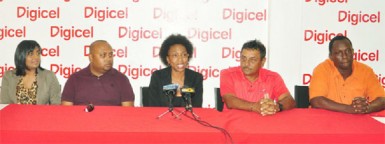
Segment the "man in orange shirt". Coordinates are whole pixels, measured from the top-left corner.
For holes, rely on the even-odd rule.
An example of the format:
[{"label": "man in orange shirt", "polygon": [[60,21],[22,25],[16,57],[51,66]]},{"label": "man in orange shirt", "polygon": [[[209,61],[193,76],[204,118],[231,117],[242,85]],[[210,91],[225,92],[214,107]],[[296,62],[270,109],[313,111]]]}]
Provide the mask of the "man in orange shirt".
[{"label": "man in orange shirt", "polygon": [[380,111],[385,109],[385,94],[384,89],[381,85],[372,69],[368,66],[353,59],[354,50],[351,42],[346,36],[336,36],[329,42],[329,58],[317,66],[314,70],[309,89],[310,97],[310,103],[313,108],[320,108],[338,112],[362,114]]}]

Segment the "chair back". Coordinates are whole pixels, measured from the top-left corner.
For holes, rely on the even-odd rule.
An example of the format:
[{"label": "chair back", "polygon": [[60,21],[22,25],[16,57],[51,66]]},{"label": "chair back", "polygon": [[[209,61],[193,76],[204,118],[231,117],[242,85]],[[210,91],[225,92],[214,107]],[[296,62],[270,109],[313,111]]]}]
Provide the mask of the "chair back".
[{"label": "chair back", "polygon": [[150,96],[149,87],[140,87],[141,102],[142,106],[150,106]]},{"label": "chair back", "polygon": [[307,86],[303,86],[295,85],[295,92],[294,92],[296,104],[297,108],[308,108],[309,106],[309,87]]},{"label": "chair back", "polygon": [[214,88],[215,92],[214,90],[216,96],[215,97],[216,107],[217,111],[218,111],[222,112],[223,110],[224,102],[223,104],[222,98],[220,92],[220,88]]}]

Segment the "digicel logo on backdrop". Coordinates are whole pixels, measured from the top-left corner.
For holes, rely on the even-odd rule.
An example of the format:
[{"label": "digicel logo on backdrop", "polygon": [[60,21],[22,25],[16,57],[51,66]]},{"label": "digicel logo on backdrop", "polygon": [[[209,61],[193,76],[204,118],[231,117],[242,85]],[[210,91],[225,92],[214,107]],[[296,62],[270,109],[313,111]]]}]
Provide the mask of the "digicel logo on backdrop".
[{"label": "digicel logo on backdrop", "polygon": [[[141,65],[138,67],[130,66],[132,65],[119,64],[117,70],[125,75],[132,78],[133,79],[137,79],[140,77],[150,77],[151,75],[154,71],[162,69],[162,67],[160,64],[159,67],[145,67],[142,65]],[[214,66],[205,67],[199,66],[195,66],[189,65],[188,68],[192,70],[200,73],[203,75],[203,79],[205,80],[208,78],[218,78],[220,75],[220,70],[217,68],[212,67]]]},{"label": "digicel logo on backdrop", "polygon": [[235,9],[228,8],[224,8],[223,11],[222,16],[223,20],[227,20],[228,19],[236,21],[238,23],[242,23],[245,21],[266,21],[267,19],[267,13],[265,8],[263,11],[256,12],[252,11],[248,11],[248,9],[244,9],[244,11],[239,11]]},{"label": "digicel logo on backdrop", "polygon": [[231,47],[222,47],[222,59],[230,58],[231,59],[235,59],[238,63],[240,60],[240,56],[241,50],[235,50],[235,48],[233,47],[229,48]]},{"label": "digicel logo on backdrop", "polygon": [[[122,58],[127,58],[128,56],[128,47],[126,46],[123,48],[113,48],[113,57]],[[85,45],[87,46],[84,46],[84,56],[87,56],[88,58],[89,54],[89,50],[90,46],[89,45]]]},{"label": "digicel logo on backdrop", "polygon": [[324,44],[324,43],[329,41],[336,36],[339,35],[347,36],[347,30],[345,30],[341,32],[330,32],[327,30],[323,31],[311,30],[305,30],[304,33],[304,41],[313,41],[317,43],[318,44]]},{"label": "digicel logo on backdrop", "polygon": [[352,24],[354,26],[360,23],[380,23],[381,18],[380,11],[379,11],[376,13],[362,13],[362,11],[357,12],[359,13],[354,13],[350,11],[346,11],[340,10],[338,13],[338,22],[345,22],[345,21]]},{"label": "digicel logo on backdrop", "polygon": [[48,47],[50,48],[43,47],[41,51],[41,56],[44,57],[59,57],[60,55],[60,46],[58,45],[55,47]]},{"label": "digicel logo on backdrop", "polygon": [[105,20],[106,19],[127,19],[128,17],[128,10],[127,6],[125,9],[109,9],[109,7],[104,8],[106,9],[101,9],[97,7],[84,7],[84,18],[94,18],[101,22]]},{"label": "digicel logo on backdrop", "polygon": [[305,2],[310,2],[314,1],[314,2],[319,4],[317,5],[323,6],[328,3],[328,4],[332,4],[339,3],[339,4],[346,3],[344,4],[348,3],[348,0],[305,0]]},{"label": "digicel logo on backdrop", "polygon": [[[310,84],[310,83],[312,76],[311,74],[305,73],[304,75],[303,73],[302,79],[302,83],[303,85],[307,85]],[[385,77],[382,76],[382,74],[376,74],[378,80],[381,85],[385,88]]]},{"label": "digicel logo on backdrop", "polygon": [[220,39],[227,40],[231,40],[232,38],[232,28],[227,29],[223,30],[218,30],[211,28],[207,29],[201,28],[189,28],[187,33],[187,37],[190,39],[194,39],[195,38],[201,40],[202,42],[206,42],[210,40],[216,40]]},{"label": "digicel logo on backdrop", "polygon": [[81,68],[76,66],[73,64],[70,65],[72,66],[66,66],[62,64],[51,64],[50,66],[50,70],[54,72],[55,74],[59,74],[59,75],[64,77],[65,78],[69,78],[70,76],[71,75],[76,72],[81,70]]},{"label": "digicel logo on backdrop", "polygon": [[4,65],[0,65],[0,77],[1,79],[4,75],[6,71],[15,69],[15,67],[13,66],[8,66],[8,65],[6,62]]},{"label": "digicel logo on backdrop", "polygon": [[118,38],[128,38],[132,40],[133,41],[137,41],[143,39],[162,39],[162,28],[152,30],[141,27],[138,29],[137,29],[131,27],[119,26],[118,31]]},{"label": "digicel logo on backdrop", "polygon": [[20,28],[11,28],[7,26],[2,27],[4,28],[0,28],[0,40],[3,40],[5,38],[17,38],[15,37],[19,38],[23,37],[24,39],[26,36],[26,26],[24,26]]},{"label": "digicel logo on backdrop", "polygon": [[75,26],[71,26],[71,28],[67,28],[63,26],[51,26],[50,29],[50,36],[53,37],[58,37],[62,38],[67,41],[72,39],[73,38],[93,38],[94,34],[94,27],[92,26],[89,28],[79,29],[81,28],[75,28]]},{"label": "digicel logo on backdrop", "polygon": [[[195,11],[185,11],[183,8],[182,10],[176,9],[168,9],[156,7],[154,8],[153,9],[153,19],[160,20],[166,20],[167,22],[171,22],[181,20],[186,21],[197,20],[197,12]],[[181,12],[182,11],[184,12]]]},{"label": "digicel logo on backdrop", "polygon": [[162,69],[162,68],[160,65],[158,68],[154,68],[144,67],[141,65],[138,67],[133,67],[130,65],[119,64],[117,70],[125,75],[126,75],[132,78],[133,79],[138,79],[140,77],[150,77],[151,75],[154,71]]},{"label": "digicel logo on backdrop", "polygon": [[18,8],[17,6],[17,18],[21,18],[26,17],[24,18],[29,18],[30,21],[35,21],[38,19],[48,19],[46,18],[52,19],[56,18],[59,19],[60,17],[60,8],[58,7],[55,9],[41,9],[39,6],[37,9],[33,9],[28,7],[19,6]]},{"label": "digicel logo on backdrop", "polygon": [[379,61],[379,51],[378,49],[372,52],[366,52],[359,49],[358,50],[354,50],[354,54],[353,56],[354,60],[361,61]]},{"label": "digicel logo on backdrop", "polygon": [[[158,46],[154,46],[152,49],[152,57],[154,58],[158,58],[159,56],[160,47]],[[196,58],[197,54],[196,53],[197,49],[195,46],[193,49],[193,53],[192,58]]]}]

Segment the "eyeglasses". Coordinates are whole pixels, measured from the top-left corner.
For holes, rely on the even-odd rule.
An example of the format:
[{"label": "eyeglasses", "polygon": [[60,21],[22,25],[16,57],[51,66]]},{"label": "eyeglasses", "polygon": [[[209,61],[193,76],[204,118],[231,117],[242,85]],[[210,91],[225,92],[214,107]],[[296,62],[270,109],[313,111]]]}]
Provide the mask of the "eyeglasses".
[{"label": "eyeglasses", "polygon": [[176,59],[180,57],[184,59],[188,58],[189,56],[189,54],[187,53],[179,54],[175,53],[173,54],[169,54],[168,56],[174,59]]}]

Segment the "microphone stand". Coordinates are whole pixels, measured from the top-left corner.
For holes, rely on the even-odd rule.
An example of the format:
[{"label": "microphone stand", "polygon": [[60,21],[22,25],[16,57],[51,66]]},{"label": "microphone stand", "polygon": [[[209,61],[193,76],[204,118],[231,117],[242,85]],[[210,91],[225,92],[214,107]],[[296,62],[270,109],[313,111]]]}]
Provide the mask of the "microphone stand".
[{"label": "microphone stand", "polygon": [[174,109],[173,106],[172,101],[173,97],[173,93],[172,95],[173,92],[165,92],[166,96],[168,97],[169,105],[168,110],[158,116],[157,119],[159,119],[165,115],[166,114],[170,112],[171,112],[172,116],[175,116],[175,118],[180,119],[179,115],[178,115],[172,110]]},{"label": "microphone stand", "polygon": [[187,94],[183,95],[184,100],[186,104],[185,109],[186,110],[178,114],[178,116],[182,114],[187,114],[185,113],[189,111],[190,113],[191,111],[191,113],[195,118],[199,119],[200,117],[196,114],[195,114],[192,109],[191,94],[189,93],[185,93]]}]

